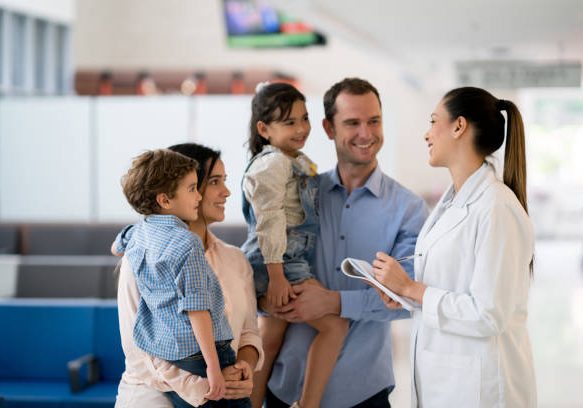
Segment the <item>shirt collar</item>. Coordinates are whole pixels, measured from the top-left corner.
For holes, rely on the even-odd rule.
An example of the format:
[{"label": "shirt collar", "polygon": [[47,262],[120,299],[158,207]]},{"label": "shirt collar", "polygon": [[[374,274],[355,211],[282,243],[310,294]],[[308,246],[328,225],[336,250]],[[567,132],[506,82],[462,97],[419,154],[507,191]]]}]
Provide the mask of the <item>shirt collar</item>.
[{"label": "shirt collar", "polygon": [[458,207],[462,207],[474,201],[491,182],[495,180],[494,168],[491,164],[485,161],[463,184],[458,193],[453,194],[453,185],[449,193],[453,195],[451,199],[451,205]]},{"label": "shirt collar", "polygon": [[[366,189],[374,195],[374,196],[379,197],[381,194],[382,172],[378,164],[372,173],[367,180],[363,187],[360,188]],[[330,184],[327,188],[328,191],[332,191],[333,189],[340,188],[344,189],[345,188],[342,184],[339,175],[337,166],[331,176]]]},{"label": "shirt collar", "polygon": [[174,215],[157,214],[147,215],[144,222],[155,225],[172,226],[182,228],[189,229],[187,224]]}]

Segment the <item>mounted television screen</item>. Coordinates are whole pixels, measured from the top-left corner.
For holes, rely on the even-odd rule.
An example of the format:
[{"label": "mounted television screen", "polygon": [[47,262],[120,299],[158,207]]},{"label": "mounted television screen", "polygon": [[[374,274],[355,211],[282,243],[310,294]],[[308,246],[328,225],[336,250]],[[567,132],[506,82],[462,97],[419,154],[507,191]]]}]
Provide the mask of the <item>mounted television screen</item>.
[{"label": "mounted television screen", "polygon": [[228,42],[229,47],[268,48],[293,47],[325,44],[325,38],[306,24],[282,13],[260,0],[223,0]]}]

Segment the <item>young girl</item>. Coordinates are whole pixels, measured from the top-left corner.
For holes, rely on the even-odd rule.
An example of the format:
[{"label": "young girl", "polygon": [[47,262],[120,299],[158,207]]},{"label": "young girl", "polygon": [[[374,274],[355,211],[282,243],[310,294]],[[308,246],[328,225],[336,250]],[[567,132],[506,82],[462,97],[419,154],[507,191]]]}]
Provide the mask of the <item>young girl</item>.
[{"label": "young girl", "polygon": [[[311,128],[305,104],[305,97],[290,84],[276,83],[261,87],[253,98],[250,126],[249,147],[252,157],[243,177],[243,212],[248,225],[248,238],[242,248],[253,267],[257,298],[263,297],[272,306],[281,307],[295,297],[292,286],[304,282],[319,284],[311,272],[318,228],[317,183],[315,165],[300,150],[304,145]],[[348,329],[348,321],[336,316],[327,316],[308,323],[318,331],[309,351],[304,379],[304,386],[301,397],[293,406],[302,408],[319,407],[328,379],[332,372],[341,349]],[[254,407],[261,407],[273,362],[281,346],[287,325],[286,321],[269,316],[261,316],[259,320],[259,327],[264,346],[265,358],[263,368],[255,377],[252,399]]]}]

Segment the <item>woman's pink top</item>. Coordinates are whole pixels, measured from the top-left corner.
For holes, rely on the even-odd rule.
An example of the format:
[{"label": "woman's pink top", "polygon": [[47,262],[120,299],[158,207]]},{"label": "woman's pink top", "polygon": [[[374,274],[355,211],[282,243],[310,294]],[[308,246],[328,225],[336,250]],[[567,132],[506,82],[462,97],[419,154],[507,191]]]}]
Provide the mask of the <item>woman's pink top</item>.
[{"label": "woman's pink top", "polygon": [[[206,402],[203,396],[208,390],[207,380],[184,371],[164,360],[152,357],[134,345],[133,330],[140,296],[129,264],[124,257],[121,264],[118,288],[118,306],[122,346],[125,356],[125,370],[120,381],[130,384],[144,384],[162,392],[174,390],[185,400],[196,407]],[[235,351],[245,346],[252,346],[258,351],[259,359],[256,370],[260,368],[263,362],[263,353],[261,339],[258,332],[256,310],[256,302],[252,270],[247,260],[239,248],[227,244],[217,238],[209,230],[207,238],[208,248],[205,253],[208,263],[217,276],[222,289],[225,301],[225,312],[228,318],[234,338],[231,344]]]}]

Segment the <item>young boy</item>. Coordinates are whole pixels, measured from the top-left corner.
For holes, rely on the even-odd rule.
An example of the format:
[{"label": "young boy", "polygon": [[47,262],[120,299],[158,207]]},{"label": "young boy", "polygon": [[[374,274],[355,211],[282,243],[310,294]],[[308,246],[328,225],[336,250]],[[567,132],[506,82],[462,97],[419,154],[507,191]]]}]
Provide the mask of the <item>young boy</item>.
[{"label": "young boy", "polygon": [[[136,345],[153,356],[167,360],[181,368],[208,379],[210,389],[205,397],[210,400],[219,400],[225,395],[225,382],[220,370],[234,360],[234,351],[230,348],[231,331],[224,313],[224,301],[218,280],[206,262],[201,240],[189,231],[187,224],[198,218],[198,207],[201,197],[197,189],[197,162],[178,153],[168,150],[155,150],[145,152],[133,160],[131,168],[122,179],[123,192],[131,206],[146,218],[139,223],[126,228],[119,234],[114,244],[117,252],[124,253],[132,268],[141,297],[134,329],[134,340]],[[189,406],[175,393],[168,393],[175,406]]]}]

